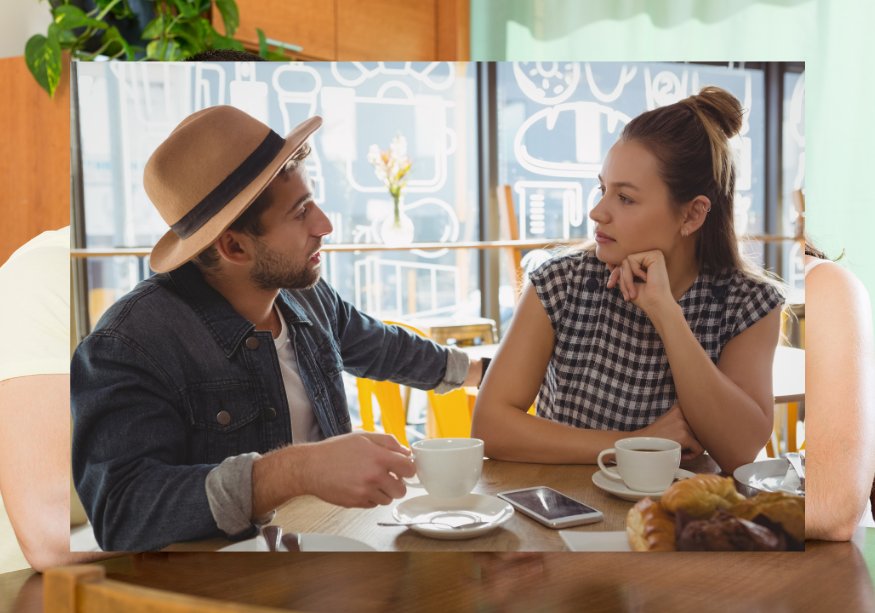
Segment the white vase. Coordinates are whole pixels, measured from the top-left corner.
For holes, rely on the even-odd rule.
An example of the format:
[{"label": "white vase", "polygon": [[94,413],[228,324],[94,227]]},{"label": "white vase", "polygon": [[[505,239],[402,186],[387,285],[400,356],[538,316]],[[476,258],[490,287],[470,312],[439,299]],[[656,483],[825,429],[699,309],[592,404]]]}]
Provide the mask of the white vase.
[{"label": "white vase", "polygon": [[397,211],[393,205],[393,210],[383,221],[380,226],[380,236],[384,244],[389,245],[401,245],[413,243],[415,228],[413,222],[401,209],[401,203],[398,203]]}]

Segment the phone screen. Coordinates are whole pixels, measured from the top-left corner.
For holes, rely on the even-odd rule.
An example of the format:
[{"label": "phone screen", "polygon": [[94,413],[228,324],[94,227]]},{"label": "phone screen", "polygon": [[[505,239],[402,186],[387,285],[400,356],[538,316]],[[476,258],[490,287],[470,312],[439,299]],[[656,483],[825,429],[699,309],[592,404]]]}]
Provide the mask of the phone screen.
[{"label": "phone screen", "polygon": [[565,517],[598,512],[594,509],[547,487],[539,487],[526,490],[501,494],[504,498],[533,511],[548,519],[553,520]]}]

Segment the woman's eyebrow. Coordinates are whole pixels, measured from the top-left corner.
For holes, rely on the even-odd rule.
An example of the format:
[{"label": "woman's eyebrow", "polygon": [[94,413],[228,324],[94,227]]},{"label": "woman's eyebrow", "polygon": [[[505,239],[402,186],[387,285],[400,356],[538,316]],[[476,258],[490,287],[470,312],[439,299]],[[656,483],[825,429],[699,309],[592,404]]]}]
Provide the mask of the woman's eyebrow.
[{"label": "woman's eyebrow", "polygon": [[[615,182],[608,184],[613,187],[628,188],[638,191],[640,191],[639,187],[632,183],[623,181]],[[600,183],[604,184],[605,183],[602,176],[598,174],[598,179]]]}]

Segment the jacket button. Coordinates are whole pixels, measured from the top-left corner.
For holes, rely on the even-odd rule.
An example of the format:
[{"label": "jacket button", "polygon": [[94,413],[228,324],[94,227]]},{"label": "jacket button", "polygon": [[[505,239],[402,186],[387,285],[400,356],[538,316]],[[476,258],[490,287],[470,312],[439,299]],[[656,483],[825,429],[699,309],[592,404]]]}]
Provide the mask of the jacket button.
[{"label": "jacket button", "polygon": [[259,340],[253,336],[249,336],[245,341],[245,345],[248,349],[253,350],[257,349],[260,344]]},{"label": "jacket button", "polygon": [[217,413],[216,418],[217,423],[222,426],[226,426],[230,424],[232,420],[231,415],[227,410],[222,410]]},{"label": "jacket button", "polygon": [[271,420],[275,419],[277,415],[277,412],[275,408],[271,407],[267,407],[264,411],[264,414],[266,419]]}]

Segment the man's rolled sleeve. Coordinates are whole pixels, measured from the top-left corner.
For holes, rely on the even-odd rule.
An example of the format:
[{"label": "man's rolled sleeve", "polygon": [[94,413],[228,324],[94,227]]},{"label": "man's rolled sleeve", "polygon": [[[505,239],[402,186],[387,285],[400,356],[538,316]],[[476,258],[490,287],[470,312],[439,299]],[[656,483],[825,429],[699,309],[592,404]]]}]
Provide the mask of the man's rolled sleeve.
[{"label": "man's rolled sleeve", "polygon": [[435,389],[436,393],[441,394],[446,393],[461,386],[467,375],[470,364],[469,356],[464,352],[454,347],[448,347],[447,366],[444,377]]},{"label": "man's rolled sleeve", "polygon": [[276,512],[271,512],[266,515],[252,520],[252,469],[254,461],[261,457],[259,453],[252,452],[229,457],[211,470],[206,477],[205,486],[209,506],[218,528],[231,537],[245,537],[250,533],[255,525],[262,525],[270,522]]}]

